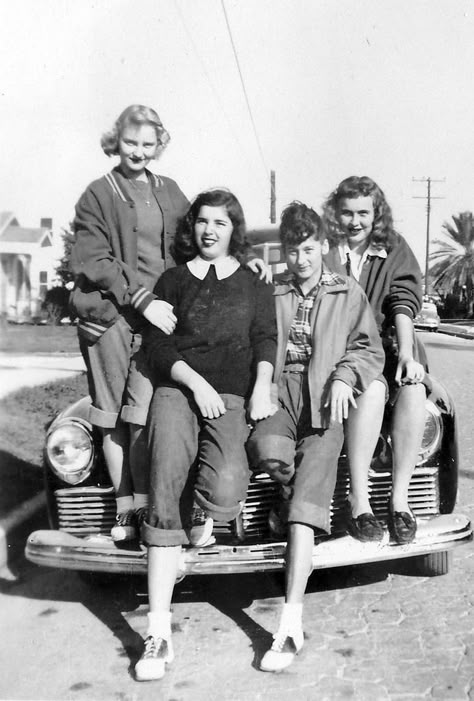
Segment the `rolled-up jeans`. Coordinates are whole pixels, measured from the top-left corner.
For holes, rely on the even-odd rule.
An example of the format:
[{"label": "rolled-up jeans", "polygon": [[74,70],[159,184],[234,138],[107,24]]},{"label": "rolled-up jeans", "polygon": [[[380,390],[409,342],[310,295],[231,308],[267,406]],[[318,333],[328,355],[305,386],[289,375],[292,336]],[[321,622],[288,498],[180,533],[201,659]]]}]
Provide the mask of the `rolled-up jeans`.
[{"label": "rolled-up jeans", "polygon": [[245,448],[245,444],[249,431],[246,421],[243,397],[231,394],[220,394],[227,411],[222,416],[211,419],[202,417],[191,393],[186,390],[170,387],[158,387],[155,392],[151,405],[148,422],[148,434],[151,465],[149,514],[142,528],[142,536],[145,543],[151,545],[171,546],[188,544],[187,530],[194,501],[213,518],[220,521],[230,521],[240,513],[240,502],[245,500],[250,475]]},{"label": "rolled-up jeans", "polygon": [[290,499],[288,523],[300,522],[330,533],[330,509],[336,483],[338,460],[344,437],[342,424],[334,423],[329,429],[316,429],[311,426],[311,409],[307,374],[284,372],[279,384],[279,409],[275,414],[257,424],[248,441],[247,448],[252,469],[265,470],[265,461],[277,462],[283,465],[295,465],[294,477],[290,483],[279,479],[277,473],[271,476],[284,484],[283,491]]}]

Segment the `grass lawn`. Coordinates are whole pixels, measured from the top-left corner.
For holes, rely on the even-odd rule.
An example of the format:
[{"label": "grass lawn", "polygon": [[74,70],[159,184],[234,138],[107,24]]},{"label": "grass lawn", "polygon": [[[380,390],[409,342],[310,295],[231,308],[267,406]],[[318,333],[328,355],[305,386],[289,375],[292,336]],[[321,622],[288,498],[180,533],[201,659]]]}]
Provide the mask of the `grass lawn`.
[{"label": "grass lawn", "polygon": [[[42,474],[41,465],[45,428],[58,412],[74,401],[88,393],[85,373],[74,377],[32,388],[25,388],[10,394],[0,401],[0,518],[24,500],[37,494],[42,488]],[[51,329],[57,327],[45,327]]]},{"label": "grass lawn", "polygon": [[52,326],[54,325],[8,324],[5,328],[0,331],[0,351],[23,353],[79,353],[79,347],[77,337],[77,327],[73,325]]}]

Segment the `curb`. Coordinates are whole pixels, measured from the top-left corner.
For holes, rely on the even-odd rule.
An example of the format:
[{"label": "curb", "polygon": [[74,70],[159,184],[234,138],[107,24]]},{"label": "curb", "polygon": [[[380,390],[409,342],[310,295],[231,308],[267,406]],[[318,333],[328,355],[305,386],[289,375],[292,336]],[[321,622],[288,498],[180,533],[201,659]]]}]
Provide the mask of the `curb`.
[{"label": "curb", "polygon": [[440,328],[438,328],[438,333],[446,335],[468,339],[474,339],[474,334],[465,331],[452,329],[444,329]]},{"label": "curb", "polygon": [[20,526],[26,521],[34,516],[35,514],[46,506],[46,493],[43,491],[18,506],[14,509],[5,517],[0,520],[0,568],[4,567],[8,564],[9,548],[8,536],[11,532]]}]

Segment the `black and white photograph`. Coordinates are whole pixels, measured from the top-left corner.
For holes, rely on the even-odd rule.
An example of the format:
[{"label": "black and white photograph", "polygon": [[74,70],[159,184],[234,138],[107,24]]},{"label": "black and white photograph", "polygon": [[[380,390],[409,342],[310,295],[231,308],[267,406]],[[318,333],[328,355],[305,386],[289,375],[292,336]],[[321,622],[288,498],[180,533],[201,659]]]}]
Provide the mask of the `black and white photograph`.
[{"label": "black and white photograph", "polygon": [[1,3],[0,130],[3,175],[0,199],[0,554],[0,701],[355,701],[474,701],[474,450],[472,415],[474,394],[474,3],[468,0],[19,0]]}]

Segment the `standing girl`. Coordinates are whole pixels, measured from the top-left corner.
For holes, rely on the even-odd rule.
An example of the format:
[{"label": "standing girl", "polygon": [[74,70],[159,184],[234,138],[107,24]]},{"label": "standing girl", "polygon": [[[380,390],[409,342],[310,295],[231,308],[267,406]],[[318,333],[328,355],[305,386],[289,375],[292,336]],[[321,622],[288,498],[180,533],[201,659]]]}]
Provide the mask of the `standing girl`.
[{"label": "standing girl", "polygon": [[[272,288],[239,264],[244,252],[245,223],[241,205],[231,192],[217,189],[200,194],[192,204],[176,240],[176,255],[188,262],[164,273],[154,290],[157,296],[173,306],[177,319],[176,331],[169,336],[157,327],[148,327],[144,347],[156,384],[148,422],[151,465],[150,512],[142,527],[142,536],[148,547],[148,588],[150,609],[148,631],[143,655],[134,668],[138,681],[162,678],[173,656],[170,607],[182,546],[205,543],[212,531],[212,517],[227,521],[236,517],[246,496],[249,474],[244,443],[248,435],[246,407],[251,420],[256,421],[273,414],[270,392],[276,346],[276,327]],[[206,518],[200,523],[192,519],[192,512],[204,511]]]},{"label": "standing girl", "polygon": [[72,269],[76,277],[71,303],[79,322],[78,330],[80,346],[86,365],[91,398],[90,421],[102,431],[104,456],[117,499],[117,520],[111,532],[113,540],[126,540],[137,536],[137,522],[144,513],[148,497],[148,461],[143,432],[152,391],[145,367],[136,367],[133,358],[141,343],[140,333],[146,320],[167,334],[174,330],[176,319],[170,304],[159,299],[151,292],[164,270],[174,264],[170,251],[178,220],[187,210],[188,202],[174,180],[153,174],[147,168],[150,162],[159,157],[170,138],[156,112],[144,105],[131,105],[122,112],[111,130],[101,138],[102,149],[109,156],[119,156],[120,162],[110,173],[91,183],[77,204],[74,223],[75,241],[71,258]]}]

